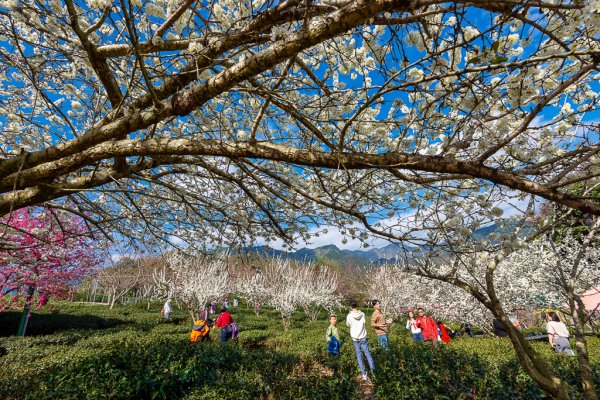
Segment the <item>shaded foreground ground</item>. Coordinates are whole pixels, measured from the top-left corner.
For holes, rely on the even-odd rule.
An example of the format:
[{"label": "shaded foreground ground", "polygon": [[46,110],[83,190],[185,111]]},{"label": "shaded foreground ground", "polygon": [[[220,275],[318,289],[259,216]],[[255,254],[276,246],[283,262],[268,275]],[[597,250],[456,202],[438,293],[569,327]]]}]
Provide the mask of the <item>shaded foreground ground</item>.
[{"label": "shaded foreground ground", "polygon": [[[191,320],[185,312],[176,311],[174,321],[164,321],[159,314],[160,304],[149,310],[135,305],[112,310],[100,305],[61,303],[56,314],[33,314],[29,337],[16,339],[9,327],[19,318],[17,313],[0,315],[0,363],[0,399],[49,398],[95,399],[100,398],[267,399],[358,399],[362,398],[399,399],[429,398],[434,399],[542,399],[544,395],[519,367],[510,344],[505,340],[490,338],[473,339],[461,338],[436,351],[412,344],[401,322],[393,325],[390,351],[382,353],[374,336],[369,338],[378,368],[374,382],[361,385],[353,350],[346,327],[340,324],[340,332],[344,340],[340,357],[333,358],[325,351],[325,312],[320,321],[310,321],[300,313],[295,314],[290,331],[284,333],[278,315],[267,309],[257,318],[252,311],[242,306],[232,312],[241,329],[240,342],[221,346],[215,331],[211,343],[200,345],[187,343]],[[577,379],[577,360],[552,353],[544,343],[533,343],[576,389]],[[597,382],[600,386],[600,339],[591,338],[590,351]],[[581,396],[573,392],[574,399]]]}]

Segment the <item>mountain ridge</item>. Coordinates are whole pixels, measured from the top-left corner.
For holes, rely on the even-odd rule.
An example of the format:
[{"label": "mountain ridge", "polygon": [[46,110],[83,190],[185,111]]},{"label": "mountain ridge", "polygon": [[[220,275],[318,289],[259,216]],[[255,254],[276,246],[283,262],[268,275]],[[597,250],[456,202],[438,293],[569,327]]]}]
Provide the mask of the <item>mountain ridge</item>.
[{"label": "mountain ridge", "polygon": [[[281,257],[301,262],[314,262],[318,264],[324,264],[346,266],[356,266],[358,267],[373,264],[385,264],[398,258],[398,256],[413,252],[417,247],[405,246],[392,243],[380,248],[371,248],[363,250],[355,250],[341,249],[333,244],[329,244],[312,249],[304,247],[292,252],[274,249],[266,245],[254,246],[243,250],[244,254],[248,255],[255,254],[263,256]],[[510,227],[506,227],[502,228],[495,224],[477,229],[472,235],[476,238],[483,238],[488,237],[493,234],[506,233],[511,231]],[[525,226],[522,232],[522,234],[530,230],[531,226]]]}]

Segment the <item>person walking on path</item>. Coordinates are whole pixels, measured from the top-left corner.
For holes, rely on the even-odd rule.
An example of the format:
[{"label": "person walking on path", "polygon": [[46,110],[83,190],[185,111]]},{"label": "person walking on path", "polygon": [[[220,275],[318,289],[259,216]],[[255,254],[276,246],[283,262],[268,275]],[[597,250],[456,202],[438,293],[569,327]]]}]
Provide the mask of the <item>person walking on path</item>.
[{"label": "person walking on path", "polygon": [[412,311],[411,310],[408,314],[408,320],[406,325],[406,329],[411,331],[411,334],[415,342],[419,343],[423,343],[424,341],[422,330],[417,326],[417,322]]},{"label": "person walking on path", "polygon": [[230,314],[227,310],[226,307],[222,307],[221,312],[216,321],[216,326],[221,328],[221,342],[224,343],[231,337],[231,327],[230,325],[234,322]]},{"label": "person walking on path", "polygon": [[371,317],[371,325],[374,329],[383,350],[388,350],[388,337],[389,329],[384,315],[381,311],[381,302],[378,300],[373,300],[374,311]]},{"label": "person walking on path", "polygon": [[438,328],[436,323],[432,316],[426,314],[423,308],[419,308],[418,311],[419,316],[416,320],[417,327],[421,329],[424,340],[424,343],[434,347],[438,347]]},{"label": "person walking on path", "polygon": [[328,348],[329,352],[333,355],[338,355],[340,348],[340,338],[338,330],[336,326],[337,322],[337,316],[334,314],[330,314],[329,319],[329,325],[326,332],[326,339],[328,343]]},{"label": "person walking on path", "polygon": [[358,309],[358,304],[354,301],[350,304],[351,310],[346,319],[346,324],[350,329],[350,335],[353,342],[359,367],[361,371],[363,381],[367,381],[368,377],[362,356],[363,352],[364,353],[370,368],[372,375],[374,371],[374,364],[368,344],[367,337],[365,316],[363,312]]},{"label": "person walking on path", "polygon": [[549,312],[547,315],[547,323],[546,328],[548,335],[549,344],[553,348],[555,352],[563,352],[571,357],[575,355],[570,346],[569,340],[570,334],[565,324],[561,322],[558,316],[555,312]]}]

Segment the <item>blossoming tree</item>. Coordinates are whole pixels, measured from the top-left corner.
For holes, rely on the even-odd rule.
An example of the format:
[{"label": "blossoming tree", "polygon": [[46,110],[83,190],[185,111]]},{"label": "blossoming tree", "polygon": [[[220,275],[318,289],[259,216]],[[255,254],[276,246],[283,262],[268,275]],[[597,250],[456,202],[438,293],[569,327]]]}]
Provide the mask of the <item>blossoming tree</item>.
[{"label": "blossoming tree", "polygon": [[383,304],[382,310],[386,315],[395,316],[400,316],[411,310],[422,307],[431,312],[435,317],[456,322],[467,322],[485,328],[491,320],[492,314],[479,302],[471,296],[447,283],[416,275],[412,270],[401,264],[391,264],[371,267],[366,274],[366,295],[372,299],[379,299]]},{"label": "blossoming tree", "polygon": [[[463,289],[445,292],[440,300],[435,297],[424,296],[424,301],[433,308],[438,307],[442,315],[446,308],[467,316],[468,312],[475,310],[477,315],[489,315],[500,320],[506,328],[520,362],[529,374],[536,377],[536,381],[549,392],[554,390],[559,398],[568,398],[568,384],[554,373],[545,359],[526,341],[524,337],[509,321],[508,314],[515,309],[525,306],[559,308],[567,308],[574,321],[582,390],[587,398],[593,399],[597,397],[592,371],[589,364],[587,346],[583,332],[583,325],[588,317],[579,295],[600,283],[597,263],[598,249],[567,236],[559,245],[544,237],[528,243],[515,240],[512,246],[505,245],[495,252],[481,251],[446,254],[445,260],[438,256],[416,259],[416,266],[406,263],[402,270],[427,278],[426,282],[432,289],[432,294],[451,287]],[[473,310],[473,299],[479,303]],[[408,287],[407,292],[415,292]]]},{"label": "blossoming tree", "polygon": [[28,208],[15,211],[0,220],[4,245],[0,248],[0,311],[19,305],[24,307],[18,334],[24,335],[31,308],[35,306],[34,301],[35,293],[39,295],[38,306],[43,306],[51,298],[63,297],[85,276],[91,273],[99,265],[98,246],[81,218],[77,218],[63,212],[59,213],[43,209],[33,209]]},{"label": "blossoming tree", "polygon": [[301,308],[309,318],[316,319],[319,311],[323,308],[330,311],[339,304],[339,296],[337,292],[338,284],[338,276],[336,271],[325,266],[318,267],[312,264],[295,263],[286,259],[274,257],[264,259],[261,266],[240,276],[236,286],[242,297],[252,302],[259,301],[275,309],[280,314],[284,329],[289,330],[291,318],[296,310]]},{"label": "blossoming tree", "polygon": [[597,176],[597,85],[599,12],[597,0],[566,3],[532,1],[398,1],[394,0],[180,1],[51,0],[46,7],[32,0],[9,0],[0,7],[0,118],[0,213],[43,202],[76,210],[97,224],[129,235],[167,241],[174,231],[189,245],[211,241],[251,241],[257,236],[290,240],[308,237],[311,218],[327,217],[342,226],[352,219],[373,227],[372,213],[401,215],[424,196],[436,182],[445,182],[447,194],[468,190],[482,194],[495,185],[504,189],[505,196],[520,191],[598,215],[600,206],[583,194],[574,196],[567,188],[574,182],[585,182]]},{"label": "blossoming tree", "polygon": [[171,252],[163,255],[171,273],[158,273],[154,275],[155,283],[158,287],[166,288],[165,294],[175,297],[184,304],[194,321],[200,308],[208,302],[220,300],[232,291],[232,286],[229,276],[227,257],[222,255],[212,257],[192,256],[179,252]]},{"label": "blossoming tree", "polygon": [[265,275],[258,269],[244,271],[237,276],[234,282],[235,286],[234,291],[246,300],[247,306],[254,306],[255,315],[258,317],[260,313],[260,305],[265,304],[269,296],[269,289],[266,284],[265,279]]},{"label": "blossoming tree", "polygon": [[339,277],[337,271],[328,266],[317,266],[312,263],[307,263],[309,264],[297,266],[298,272],[301,276],[301,283],[304,290],[301,294],[300,303],[306,315],[312,320],[316,320],[321,309],[324,309],[331,313],[335,307],[339,306],[340,302],[340,296],[338,293]]}]

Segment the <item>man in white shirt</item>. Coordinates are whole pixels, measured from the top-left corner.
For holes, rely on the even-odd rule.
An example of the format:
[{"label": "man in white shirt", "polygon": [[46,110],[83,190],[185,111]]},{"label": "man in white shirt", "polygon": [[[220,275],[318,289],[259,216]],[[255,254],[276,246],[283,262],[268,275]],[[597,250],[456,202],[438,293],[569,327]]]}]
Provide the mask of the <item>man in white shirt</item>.
[{"label": "man in white shirt", "polygon": [[362,356],[362,353],[364,353],[370,368],[372,375],[374,371],[374,365],[367,339],[367,334],[365,326],[366,322],[364,313],[358,309],[358,304],[354,301],[350,304],[351,310],[348,315],[346,320],[346,324],[350,329],[350,335],[353,342],[358,363],[360,369],[362,374],[362,380],[367,381],[368,377]]}]

